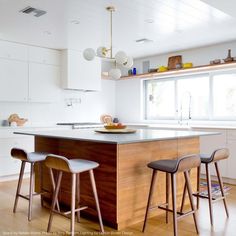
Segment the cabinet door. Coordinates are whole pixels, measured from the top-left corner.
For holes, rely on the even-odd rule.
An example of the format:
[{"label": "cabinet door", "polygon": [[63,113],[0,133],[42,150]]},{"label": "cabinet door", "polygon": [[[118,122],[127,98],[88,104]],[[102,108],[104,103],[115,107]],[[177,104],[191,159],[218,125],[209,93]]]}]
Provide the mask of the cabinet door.
[{"label": "cabinet door", "polygon": [[27,101],[28,93],[28,64],[27,62],[11,60],[4,59],[0,59],[0,101],[13,101],[20,102]]},{"label": "cabinet door", "polygon": [[14,59],[18,60],[27,61],[28,59],[28,49],[26,45],[19,44],[5,41],[0,41],[0,56],[1,58]]},{"label": "cabinet door", "polygon": [[96,58],[95,59],[91,61],[87,61],[83,58],[83,54],[79,51],[73,50],[67,50],[63,52],[63,66],[67,68],[63,68],[63,83],[64,88],[69,89],[73,89],[91,91],[97,91],[101,90],[101,63],[100,59]]},{"label": "cabinet door", "polygon": [[228,159],[228,166],[227,173],[227,177],[232,179],[236,179],[236,130],[227,130],[227,146],[229,149],[230,155]]},{"label": "cabinet door", "polygon": [[29,63],[29,101],[32,102],[54,102],[59,101],[60,83],[60,71],[58,66],[34,63]]},{"label": "cabinet door", "polygon": [[60,65],[60,51],[51,49],[44,48],[38,47],[29,46],[29,61],[32,62],[40,63],[45,64],[56,65]]}]

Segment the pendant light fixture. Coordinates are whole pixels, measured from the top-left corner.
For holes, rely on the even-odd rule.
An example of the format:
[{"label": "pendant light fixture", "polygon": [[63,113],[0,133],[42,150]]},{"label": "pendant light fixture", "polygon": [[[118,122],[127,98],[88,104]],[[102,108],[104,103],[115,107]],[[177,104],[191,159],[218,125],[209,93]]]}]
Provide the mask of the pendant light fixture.
[{"label": "pendant light fixture", "polygon": [[114,62],[114,68],[110,69],[108,75],[114,79],[119,79],[121,76],[121,72],[119,68],[116,68],[118,64],[126,68],[131,68],[133,64],[133,58],[128,56],[127,55],[124,51],[118,51],[115,55],[115,57],[113,57],[113,40],[112,42],[113,36],[113,27],[112,22],[113,12],[115,12],[115,7],[113,6],[109,6],[105,9],[110,13],[110,47],[108,48],[104,46],[98,47],[96,51],[96,53],[94,49],[90,48],[85,49],[83,53],[84,58],[89,61],[94,59],[96,57],[95,56],[108,59]]}]

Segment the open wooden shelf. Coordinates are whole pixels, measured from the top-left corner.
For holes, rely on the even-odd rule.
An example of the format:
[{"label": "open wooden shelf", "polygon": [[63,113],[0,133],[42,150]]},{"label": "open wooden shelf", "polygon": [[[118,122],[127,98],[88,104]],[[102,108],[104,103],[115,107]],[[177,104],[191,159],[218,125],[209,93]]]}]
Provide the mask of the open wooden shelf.
[{"label": "open wooden shelf", "polygon": [[195,73],[193,74],[198,73],[207,72],[221,70],[227,69],[236,68],[236,61],[234,61],[232,62],[224,63],[212,65],[203,65],[190,68],[180,69],[174,69],[163,72],[156,72],[140,74],[136,75],[127,76],[123,76],[119,79],[121,80],[130,79],[140,79],[147,78],[145,79],[156,77],[169,77],[175,75],[181,75]]}]

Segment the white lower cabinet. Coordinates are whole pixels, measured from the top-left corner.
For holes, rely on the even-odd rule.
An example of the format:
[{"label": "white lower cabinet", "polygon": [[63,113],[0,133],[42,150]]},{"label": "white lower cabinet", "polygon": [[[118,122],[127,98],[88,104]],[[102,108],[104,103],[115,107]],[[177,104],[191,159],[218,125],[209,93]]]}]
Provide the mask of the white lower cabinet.
[{"label": "white lower cabinet", "polygon": [[[19,174],[21,161],[16,159],[12,158],[10,154],[11,150],[13,147],[17,147],[25,149],[25,150],[30,152],[34,151],[34,138],[30,136],[29,137],[25,137],[17,136],[16,138],[8,137],[4,138],[0,138],[0,163],[1,161],[0,168],[0,177],[14,175]],[[27,164],[26,167],[25,172],[29,172],[29,167]]]},{"label": "white lower cabinet", "polygon": [[32,102],[55,102],[59,101],[60,93],[60,70],[59,66],[35,63],[29,63],[29,101]]}]

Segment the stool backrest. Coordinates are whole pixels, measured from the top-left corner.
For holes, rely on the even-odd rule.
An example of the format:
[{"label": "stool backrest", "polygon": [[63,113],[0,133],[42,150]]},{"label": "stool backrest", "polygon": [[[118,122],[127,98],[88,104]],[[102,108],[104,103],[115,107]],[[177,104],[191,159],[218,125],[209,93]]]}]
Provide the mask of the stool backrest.
[{"label": "stool backrest", "polygon": [[50,168],[57,170],[68,172],[71,172],[71,170],[70,166],[69,161],[66,157],[57,155],[50,154],[46,157],[45,161],[45,165]]},{"label": "stool backrest", "polygon": [[178,160],[177,171],[175,172],[181,172],[189,170],[193,168],[199,167],[201,163],[201,161],[200,156],[196,154],[191,154],[193,155],[189,155],[181,157]]},{"label": "stool backrest", "polygon": [[214,151],[211,157],[212,159],[212,161],[217,161],[221,160],[226,159],[229,157],[229,152],[228,148],[220,148],[222,149],[218,149]]},{"label": "stool backrest", "polygon": [[27,161],[27,152],[25,150],[18,148],[12,148],[11,151],[11,156],[17,159],[19,159],[23,161]]}]

